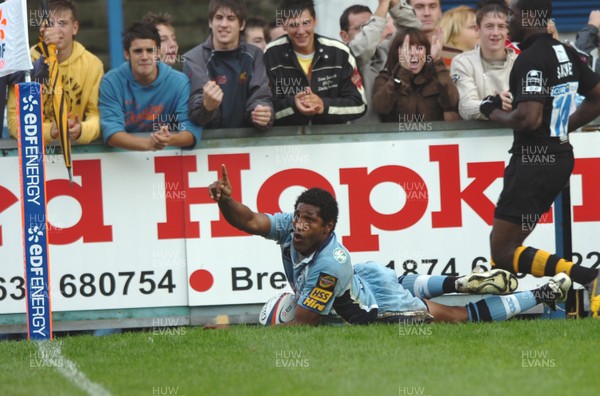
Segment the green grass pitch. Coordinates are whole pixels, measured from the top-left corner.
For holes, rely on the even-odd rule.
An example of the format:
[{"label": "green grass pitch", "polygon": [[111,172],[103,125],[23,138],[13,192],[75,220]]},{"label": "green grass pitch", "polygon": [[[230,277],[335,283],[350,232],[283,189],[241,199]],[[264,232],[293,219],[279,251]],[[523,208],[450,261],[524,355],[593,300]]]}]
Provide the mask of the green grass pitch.
[{"label": "green grass pitch", "polygon": [[255,326],[234,326],[224,330],[205,330],[195,327],[160,329],[111,335],[103,337],[79,336],[57,338],[53,343],[60,348],[60,355],[44,356],[33,341],[0,341],[0,395],[86,395],[84,391],[46,362],[53,358],[58,366],[67,360],[75,364],[78,371],[112,395],[362,395],[370,396],[455,395],[591,395],[600,393],[600,376],[597,370],[600,321],[585,320],[515,320],[501,323],[448,325],[444,324],[406,326],[391,325],[270,328]]}]

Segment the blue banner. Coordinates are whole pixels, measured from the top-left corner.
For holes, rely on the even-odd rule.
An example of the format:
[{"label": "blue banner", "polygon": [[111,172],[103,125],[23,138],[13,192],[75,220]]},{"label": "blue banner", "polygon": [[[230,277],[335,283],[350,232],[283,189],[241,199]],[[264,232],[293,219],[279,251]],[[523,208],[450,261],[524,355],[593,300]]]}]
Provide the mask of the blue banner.
[{"label": "blue banner", "polygon": [[52,338],[52,324],[48,254],[46,201],[45,184],[45,160],[42,123],[42,102],[40,85],[34,82],[17,84],[16,88],[17,100],[17,111],[19,123],[19,147],[22,219],[24,239],[25,278],[27,297],[28,338],[32,340],[48,340]]}]

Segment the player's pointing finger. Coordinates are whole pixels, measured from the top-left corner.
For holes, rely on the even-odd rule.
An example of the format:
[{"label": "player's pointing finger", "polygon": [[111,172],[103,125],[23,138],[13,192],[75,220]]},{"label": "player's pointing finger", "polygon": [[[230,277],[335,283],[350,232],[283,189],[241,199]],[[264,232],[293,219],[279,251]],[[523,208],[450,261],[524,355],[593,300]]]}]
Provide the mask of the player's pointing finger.
[{"label": "player's pointing finger", "polygon": [[222,164],[222,178],[225,184],[229,183],[228,178],[228,176],[225,164]]}]

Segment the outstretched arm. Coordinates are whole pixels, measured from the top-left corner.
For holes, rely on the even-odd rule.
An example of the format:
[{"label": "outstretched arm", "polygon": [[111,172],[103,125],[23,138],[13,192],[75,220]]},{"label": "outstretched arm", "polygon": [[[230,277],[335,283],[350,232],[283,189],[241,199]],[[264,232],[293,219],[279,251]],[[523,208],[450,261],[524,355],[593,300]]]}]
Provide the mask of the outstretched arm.
[{"label": "outstretched arm", "polygon": [[405,28],[414,28],[421,29],[421,23],[416,17],[414,9],[408,4],[406,0],[390,0],[389,12],[393,19],[395,28],[398,32]]},{"label": "outstretched arm", "polygon": [[[379,4],[375,12],[371,18],[360,30],[348,44],[347,43],[355,57],[358,68],[361,69],[370,63],[377,50],[381,37],[386,25],[386,17],[390,3],[390,0],[379,0]],[[345,36],[349,34],[344,32]]]},{"label": "outstretched arm", "polygon": [[599,83],[587,93],[586,98],[577,109],[569,118],[569,124],[568,128],[569,132],[573,131],[589,123],[597,118],[600,114],[600,83]]},{"label": "outstretched arm", "polygon": [[222,168],[222,175],[220,179],[212,183],[208,188],[209,193],[212,199],[218,203],[221,212],[230,224],[239,229],[250,234],[266,237],[269,233],[271,228],[271,224],[268,216],[262,213],[253,212],[250,208],[235,200],[231,196],[232,188],[230,183],[225,165],[223,163]]},{"label": "outstretched arm", "polygon": [[543,110],[543,103],[535,101],[525,101],[520,103],[516,109],[510,112],[504,111],[498,108],[493,110],[488,117],[491,121],[497,122],[508,128],[519,130],[531,130],[539,128],[542,122]]}]

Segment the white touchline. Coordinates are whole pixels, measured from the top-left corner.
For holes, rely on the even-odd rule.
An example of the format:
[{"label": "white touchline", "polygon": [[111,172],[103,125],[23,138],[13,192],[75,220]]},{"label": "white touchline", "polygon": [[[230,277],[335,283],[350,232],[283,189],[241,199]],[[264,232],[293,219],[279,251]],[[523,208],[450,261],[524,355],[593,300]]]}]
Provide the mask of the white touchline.
[{"label": "white touchline", "polygon": [[37,346],[46,365],[52,366],[61,374],[76,386],[92,396],[110,396],[111,394],[101,385],[90,381],[83,372],[79,371],[76,364],[62,355],[61,348],[61,343],[56,341],[42,341],[40,342],[36,342]]}]

